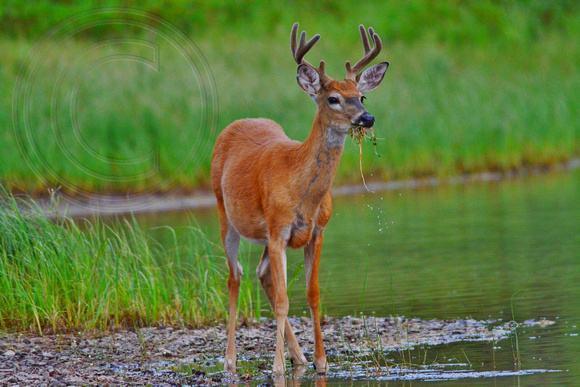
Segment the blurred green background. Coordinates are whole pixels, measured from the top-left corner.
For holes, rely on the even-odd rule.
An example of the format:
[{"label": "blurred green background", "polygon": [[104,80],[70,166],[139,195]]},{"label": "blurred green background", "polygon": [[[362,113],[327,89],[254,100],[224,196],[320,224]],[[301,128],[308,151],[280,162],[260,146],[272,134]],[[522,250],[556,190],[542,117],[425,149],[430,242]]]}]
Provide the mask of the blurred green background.
[{"label": "blurred green background", "polygon": [[[363,169],[368,180],[453,175],[486,171],[504,171],[533,166],[549,166],[580,156],[580,3],[573,1],[464,1],[276,2],[124,1],[55,2],[51,1],[4,1],[0,6],[0,144],[0,184],[12,190],[41,194],[54,185],[72,194],[79,191],[104,192],[188,191],[208,185],[211,150],[219,132],[234,120],[247,117],[268,117],[280,123],[291,138],[304,141],[311,127],[315,106],[295,83],[296,66],[289,51],[289,29],[297,20],[310,37],[319,32],[323,37],[306,57],[312,64],[325,59],[329,76],[343,80],[345,60],[356,61],[362,52],[357,25],[373,26],[385,45],[377,61],[389,60],[391,64],[382,86],[368,95],[366,107],[375,116],[379,158],[373,155],[371,143],[363,146]],[[358,147],[347,141],[336,184],[360,183]],[[212,74],[200,88],[198,75],[174,44],[185,36],[194,43],[199,65],[207,62]],[[126,17],[133,9],[149,13],[150,17]],[[86,14],[92,22],[81,24]],[[105,15],[96,10],[108,8]]]}]

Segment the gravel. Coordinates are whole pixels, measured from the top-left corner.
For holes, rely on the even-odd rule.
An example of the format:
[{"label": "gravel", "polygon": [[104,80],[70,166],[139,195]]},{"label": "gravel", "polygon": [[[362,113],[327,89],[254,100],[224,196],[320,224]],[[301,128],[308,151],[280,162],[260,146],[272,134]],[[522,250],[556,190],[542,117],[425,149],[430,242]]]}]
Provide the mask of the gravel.
[{"label": "gravel", "polygon": [[[49,386],[102,385],[153,385],[160,386],[206,384],[221,384],[228,381],[229,376],[221,372],[227,337],[225,325],[200,329],[157,327],[94,333],[71,333],[46,336],[0,333],[0,385],[45,385]],[[447,321],[398,318],[353,317],[333,318],[326,317],[322,328],[328,359],[339,359],[351,354],[363,354],[378,350],[386,352],[408,347],[438,345],[461,341],[495,341],[507,337],[511,331],[510,325],[468,319]],[[259,324],[239,326],[237,332],[238,362],[246,364],[237,368],[241,378],[258,380],[269,377],[275,343],[275,321],[263,318]],[[290,318],[291,324],[308,359],[312,357],[313,339],[311,320],[306,318]],[[331,370],[341,366],[330,361]],[[252,374],[244,376],[243,371]]]}]

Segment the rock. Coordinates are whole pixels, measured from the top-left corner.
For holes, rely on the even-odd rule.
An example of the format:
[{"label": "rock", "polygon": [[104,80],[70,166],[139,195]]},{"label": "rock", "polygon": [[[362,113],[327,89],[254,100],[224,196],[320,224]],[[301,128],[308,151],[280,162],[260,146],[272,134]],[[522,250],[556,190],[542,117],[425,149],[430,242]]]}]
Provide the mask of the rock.
[{"label": "rock", "polygon": [[4,385],[10,383],[18,383],[18,380],[16,376],[11,376],[1,381],[0,382],[1,385]]},{"label": "rock", "polygon": [[44,379],[46,383],[48,383],[49,386],[56,386],[54,387],[66,386],[66,384],[56,379],[49,376],[46,376]]},{"label": "rock", "polygon": [[161,349],[160,354],[164,357],[174,357],[175,355],[174,353],[169,350],[165,349]]},{"label": "rock", "polygon": [[81,378],[77,376],[73,376],[71,377],[66,379],[69,383],[80,384],[87,384],[85,379]]},{"label": "rock", "polygon": [[3,353],[3,356],[8,357],[14,357],[16,354],[16,352],[12,350],[8,350]]}]

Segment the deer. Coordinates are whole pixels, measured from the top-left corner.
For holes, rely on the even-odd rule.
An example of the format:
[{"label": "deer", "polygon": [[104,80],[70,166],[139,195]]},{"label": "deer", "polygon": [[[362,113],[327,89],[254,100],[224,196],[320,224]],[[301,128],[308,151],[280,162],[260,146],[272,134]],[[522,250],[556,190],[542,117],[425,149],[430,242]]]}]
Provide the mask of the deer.
[{"label": "deer", "polygon": [[314,344],[313,365],[317,373],[325,374],[328,369],[321,331],[321,322],[319,312],[319,268],[324,229],[331,217],[332,205],[331,187],[341,158],[349,128],[354,125],[370,130],[376,121],[363,105],[364,94],[376,88],[383,79],[390,62],[383,62],[362,70],[380,54],[382,41],[372,28],[368,28],[368,37],[364,25],[359,26],[364,52],[363,56],[353,67],[347,60],[345,81],[336,81],[326,74],[323,60],[317,69],[303,58],[320,38],[319,33],[307,41],[305,31],[298,37],[299,23],[294,23],[290,39],[292,55],[297,64],[297,81],[301,89],[313,99],[317,107],[310,133],[304,142],[291,140],[276,122],[264,118],[242,119],[229,124],[218,136],[211,161],[211,185],[216,197],[220,224],[220,231],[229,269],[228,283],[229,315],[224,370],[235,375],[237,358],[235,342],[238,297],[243,269],[238,260],[238,251],[241,238],[264,247],[256,272],[274,313],[276,324],[276,342],[273,373],[277,377],[285,375],[284,340],[287,346],[291,362],[296,365],[306,365],[307,361],[288,320],[289,302],[287,293],[286,248],[304,249],[304,269],[306,276],[306,294],[314,330]]}]

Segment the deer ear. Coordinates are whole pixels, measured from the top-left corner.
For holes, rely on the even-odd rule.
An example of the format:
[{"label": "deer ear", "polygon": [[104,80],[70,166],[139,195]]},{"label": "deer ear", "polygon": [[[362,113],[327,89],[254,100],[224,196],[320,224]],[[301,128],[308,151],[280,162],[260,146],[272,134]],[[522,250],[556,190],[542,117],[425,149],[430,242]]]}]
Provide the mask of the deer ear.
[{"label": "deer ear", "polygon": [[363,94],[373,90],[380,84],[384,77],[386,71],[389,65],[389,62],[383,62],[369,68],[362,72],[358,80],[357,87],[359,91]]},{"label": "deer ear", "polygon": [[298,71],[297,79],[299,86],[308,94],[314,99],[321,87],[320,78],[318,72],[306,65],[301,64],[298,66],[297,73]]}]

